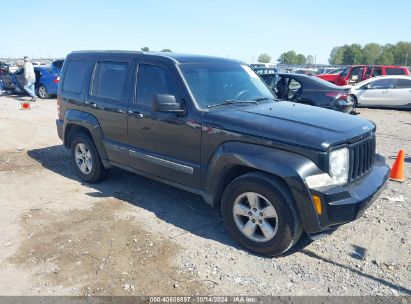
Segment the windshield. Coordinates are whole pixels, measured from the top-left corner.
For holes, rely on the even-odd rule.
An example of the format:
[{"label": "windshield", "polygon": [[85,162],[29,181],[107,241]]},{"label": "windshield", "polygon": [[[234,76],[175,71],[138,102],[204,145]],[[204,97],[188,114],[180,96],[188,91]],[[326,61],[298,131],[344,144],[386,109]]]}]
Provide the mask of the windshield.
[{"label": "windshield", "polygon": [[221,103],[228,100],[248,101],[253,100],[260,100],[266,98],[273,99],[274,97],[268,88],[256,73],[249,66],[233,63],[196,63],[194,64],[182,64],[180,68],[194,96],[200,107],[205,108],[211,105]]}]

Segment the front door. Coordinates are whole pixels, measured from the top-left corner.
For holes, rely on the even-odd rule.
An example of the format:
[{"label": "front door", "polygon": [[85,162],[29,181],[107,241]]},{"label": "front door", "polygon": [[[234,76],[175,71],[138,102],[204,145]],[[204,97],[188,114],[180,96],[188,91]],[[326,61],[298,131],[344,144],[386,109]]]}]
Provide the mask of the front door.
[{"label": "front door", "polygon": [[379,106],[383,105],[387,105],[390,99],[392,99],[393,91],[394,79],[379,79],[371,82],[359,95],[360,99],[361,99],[360,104],[367,105]]},{"label": "front door", "polygon": [[[200,187],[200,164],[201,124],[191,111],[185,102],[188,98],[181,82],[175,72],[165,65],[160,65],[152,61],[139,62],[136,67],[135,94],[133,102],[129,103],[128,112],[128,142],[130,146],[130,157],[133,168],[175,182],[189,186]],[[177,101],[187,109],[185,114],[153,112],[152,107],[153,97],[158,94],[170,94],[175,96]]]}]

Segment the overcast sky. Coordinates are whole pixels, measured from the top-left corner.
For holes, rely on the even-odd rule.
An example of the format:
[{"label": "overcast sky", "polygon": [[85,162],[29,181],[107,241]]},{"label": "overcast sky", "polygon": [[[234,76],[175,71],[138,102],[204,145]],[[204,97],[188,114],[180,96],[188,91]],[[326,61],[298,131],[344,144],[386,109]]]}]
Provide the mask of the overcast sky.
[{"label": "overcast sky", "polygon": [[146,45],[152,50],[159,50],[169,48],[176,52],[211,55],[234,58],[248,62],[256,61],[259,54],[266,52],[276,60],[282,52],[292,50],[308,55],[316,56],[318,63],[327,63],[332,47],[343,44],[376,42],[381,44],[403,41],[411,41],[410,21],[411,15],[411,0],[370,0],[366,1],[294,0],[290,1],[262,0],[172,0],[101,1],[83,0],[57,1],[43,0],[33,1],[14,0],[1,2],[0,47],[0,57],[18,57],[26,55],[33,57],[63,57],[71,51],[89,49],[107,49],[138,50]]}]

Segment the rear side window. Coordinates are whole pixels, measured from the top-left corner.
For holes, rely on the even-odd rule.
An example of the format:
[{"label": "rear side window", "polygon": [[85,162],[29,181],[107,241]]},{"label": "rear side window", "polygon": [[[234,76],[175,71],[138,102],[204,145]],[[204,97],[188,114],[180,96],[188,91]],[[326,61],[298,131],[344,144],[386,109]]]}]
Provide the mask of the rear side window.
[{"label": "rear side window", "polygon": [[385,71],[386,69],[386,74],[389,75],[405,75],[405,70],[401,68],[386,68]]},{"label": "rear side window", "polygon": [[89,61],[81,60],[76,60],[74,61],[70,61],[67,66],[63,83],[63,88],[62,86],[63,91],[80,94],[82,90],[82,86],[90,63]]},{"label": "rear side window", "polygon": [[162,67],[144,64],[140,64],[138,70],[136,92],[137,90],[137,103],[151,106],[152,104],[153,97],[158,94],[167,94],[176,95],[175,84],[170,74],[167,70]]},{"label": "rear side window", "polygon": [[92,96],[100,97],[113,100],[120,101],[122,98],[125,86],[127,75],[128,67],[128,63],[118,62],[98,62],[95,66],[93,75],[92,86],[90,94]]},{"label": "rear side window", "polygon": [[397,79],[397,84],[396,82],[395,88],[411,88],[411,79]]}]

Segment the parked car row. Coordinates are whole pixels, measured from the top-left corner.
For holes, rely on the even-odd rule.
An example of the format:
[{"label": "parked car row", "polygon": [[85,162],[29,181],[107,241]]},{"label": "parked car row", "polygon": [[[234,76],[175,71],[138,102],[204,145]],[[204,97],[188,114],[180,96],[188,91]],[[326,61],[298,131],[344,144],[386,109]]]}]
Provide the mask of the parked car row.
[{"label": "parked car row", "polygon": [[357,83],[365,80],[369,78],[385,75],[410,75],[410,71],[407,67],[397,66],[375,65],[355,65],[345,68],[343,71],[331,74],[320,74],[316,76],[320,78],[340,86],[353,85]]},{"label": "parked car row", "polygon": [[[50,67],[44,66],[34,66],[34,70],[36,78],[35,87],[36,94],[42,99],[46,99],[56,95],[57,93],[58,84],[60,79],[60,74],[61,70],[64,60],[59,60],[52,63]],[[25,83],[24,74],[24,70],[25,69],[21,68],[14,73],[7,74],[0,76],[2,84],[3,90],[11,94],[15,93],[18,94],[26,94],[24,87]]]}]

